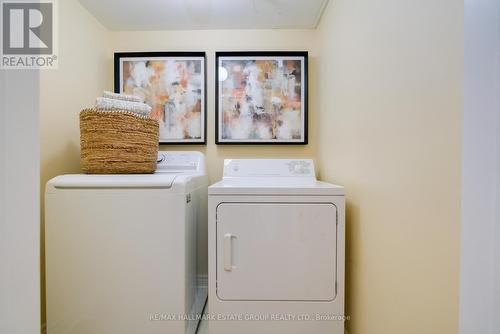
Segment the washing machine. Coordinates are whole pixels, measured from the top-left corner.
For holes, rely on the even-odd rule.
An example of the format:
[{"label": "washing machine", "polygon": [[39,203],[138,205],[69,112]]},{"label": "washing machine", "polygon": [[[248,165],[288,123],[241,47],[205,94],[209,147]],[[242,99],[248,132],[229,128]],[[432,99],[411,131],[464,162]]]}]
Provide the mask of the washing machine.
[{"label": "washing machine", "polygon": [[164,333],[177,334],[194,333],[207,296],[206,275],[204,280],[198,268],[206,266],[206,252],[206,247],[197,250],[198,242],[206,245],[207,195],[208,182],[203,154],[198,152],[159,152],[157,172],[149,175],[65,175],[56,177],[47,183],[45,202],[45,223],[47,334],[126,334]]},{"label": "washing machine", "polygon": [[223,180],[209,187],[208,213],[209,225],[209,331],[213,334],[295,333],[344,334],[344,270],[345,200],[343,187],[316,180],[313,160],[304,159],[229,159],[224,161]]}]

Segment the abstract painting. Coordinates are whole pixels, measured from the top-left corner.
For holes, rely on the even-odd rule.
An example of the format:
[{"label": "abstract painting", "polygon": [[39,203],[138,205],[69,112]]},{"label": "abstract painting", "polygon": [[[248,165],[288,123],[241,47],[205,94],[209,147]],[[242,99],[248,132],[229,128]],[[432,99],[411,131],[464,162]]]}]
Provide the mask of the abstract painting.
[{"label": "abstract painting", "polygon": [[308,56],[307,52],[216,52],[216,144],[307,144],[307,74]]},{"label": "abstract painting", "polygon": [[148,52],[146,53],[115,53],[115,92],[142,97],[145,103],[152,107],[150,117],[159,121],[160,127],[160,144],[174,143],[179,144],[206,144],[206,101],[205,96],[206,86],[205,52]]}]

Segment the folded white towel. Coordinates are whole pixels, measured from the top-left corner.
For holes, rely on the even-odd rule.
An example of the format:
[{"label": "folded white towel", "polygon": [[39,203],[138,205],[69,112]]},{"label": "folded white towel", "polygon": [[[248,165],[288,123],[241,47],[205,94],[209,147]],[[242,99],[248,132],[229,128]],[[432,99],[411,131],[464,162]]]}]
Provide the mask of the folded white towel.
[{"label": "folded white towel", "polygon": [[149,116],[152,108],[148,105],[144,103],[126,101],[107,98],[101,97],[97,97],[95,106],[97,110],[103,110],[107,111],[116,110],[123,110],[128,111],[144,116]]},{"label": "folded white towel", "polygon": [[103,96],[105,98],[134,102],[138,102],[140,103],[144,102],[142,98],[140,97],[131,95],[114,93],[109,91],[104,91]]}]

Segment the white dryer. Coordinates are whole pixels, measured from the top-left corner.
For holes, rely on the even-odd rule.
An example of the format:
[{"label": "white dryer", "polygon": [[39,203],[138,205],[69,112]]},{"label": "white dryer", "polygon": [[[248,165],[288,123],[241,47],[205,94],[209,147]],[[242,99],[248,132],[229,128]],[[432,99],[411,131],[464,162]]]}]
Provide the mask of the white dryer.
[{"label": "white dryer", "polygon": [[47,334],[134,334],[138,333],[175,334],[195,333],[197,325],[196,315],[201,313],[206,299],[206,286],[197,282],[197,262],[204,262],[206,254],[205,247],[197,255],[197,230],[202,229],[198,236],[202,242],[206,235],[206,220],[208,179],[206,174],[204,156],[198,152],[160,152],[157,173],[149,175],[63,175],[50,180],[46,186],[45,235],[46,258]]},{"label": "white dryer", "polygon": [[316,181],[313,160],[277,159],[225,159],[223,180],[209,187],[209,291],[210,333],[219,334],[289,333],[344,334],[344,213],[345,201],[343,187]]}]

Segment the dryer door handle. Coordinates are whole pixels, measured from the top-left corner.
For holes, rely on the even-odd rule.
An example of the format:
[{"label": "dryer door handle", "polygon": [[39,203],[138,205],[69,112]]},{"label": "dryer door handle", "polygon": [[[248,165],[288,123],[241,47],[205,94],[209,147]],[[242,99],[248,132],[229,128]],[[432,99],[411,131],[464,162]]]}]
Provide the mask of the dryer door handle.
[{"label": "dryer door handle", "polygon": [[223,248],[223,254],[224,270],[228,271],[232,271],[233,266],[232,265],[232,242],[233,236],[231,233],[227,233],[224,235]]}]

